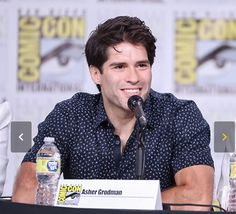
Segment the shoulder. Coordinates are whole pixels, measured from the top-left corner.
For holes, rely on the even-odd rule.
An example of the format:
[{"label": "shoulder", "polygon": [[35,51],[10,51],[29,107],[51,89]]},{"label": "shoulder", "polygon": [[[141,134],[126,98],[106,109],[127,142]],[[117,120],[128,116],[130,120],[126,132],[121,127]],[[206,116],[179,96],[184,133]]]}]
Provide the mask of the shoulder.
[{"label": "shoulder", "polygon": [[100,98],[100,94],[94,94],[96,95],[80,92],[72,96],[70,99],[64,100],[56,104],[54,108],[47,116],[45,120],[48,123],[56,123],[58,124],[65,123],[66,120],[68,124],[78,120],[80,117],[80,119],[89,116],[87,115],[91,115],[94,110]]},{"label": "shoulder", "polygon": [[175,133],[175,137],[180,139],[184,136],[188,139],[189,137],[193,136],[198,132],[203,132],[207,135],[205,136],[209,136],[209,126],[207,122],[204,118],[200,110],[194,101],[192,100],[179,99],[172,94],[170,93],[160,93],[153,91],[151,92],[154,102],[158,103],[156,108],[160,110],[160,112],[163,117],[173,129]]},{"label": "shoulder", "polygon": [[100,94],[91,94],[83,92],[79,92],[74,95],[69,99],[60,102],[55,106],[55,110],[58,111],[60,111],[72,113],[77,113],[85,111],[92,110],[100,98]]},{"label": "shoulder", "polygon": [[193,100],[189,100],[181,99],[177,98],[177,97],[170,93],[160,93],[153,90],[151,90],[150,95],[152,106],[155,106],[163,112],[175,113],[180,111],[184,109],[187,109],[191,111],[198,109],[196,104]]}]

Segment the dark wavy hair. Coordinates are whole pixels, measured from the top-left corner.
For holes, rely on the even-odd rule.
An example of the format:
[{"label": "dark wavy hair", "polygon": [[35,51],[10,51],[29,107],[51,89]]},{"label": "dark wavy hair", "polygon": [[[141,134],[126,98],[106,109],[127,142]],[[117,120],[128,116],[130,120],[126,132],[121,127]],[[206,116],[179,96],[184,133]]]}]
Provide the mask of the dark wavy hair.
[{"label": "dark wavy hair", "polygon": [[148,58],[151,66],[154,61],[156,46],[155,47],[156,38],[152,34],[151,30],[147,27],[143,21],[136,17],[123,16],[119,16],[114,18],[109,19],[103,23],[98,25],[96,29],[92,32],[85,46],[85,53],[88,65],[88,66],[92,65],[98,68],[102,74],[102,65],[106,62],[108,58],[107,54],[107,50],[109,47],[113,47],[118,44],[125,41],[135,45],[140,44],[144,46],[147,52]]}]

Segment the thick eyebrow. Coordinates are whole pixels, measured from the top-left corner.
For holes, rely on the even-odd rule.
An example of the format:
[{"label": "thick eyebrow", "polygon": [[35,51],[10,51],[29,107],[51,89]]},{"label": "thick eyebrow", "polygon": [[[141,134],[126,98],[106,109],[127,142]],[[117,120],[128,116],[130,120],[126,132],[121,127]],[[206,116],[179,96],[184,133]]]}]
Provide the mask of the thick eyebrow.
[{"label": "thick eyebrow", "polygon": [[[114,65],[114,67],[120,65],[125,65],[128,63],[124,62],[114,62],[110,64],[109,67],[113,67]],[[150,64],[149,60],[140,60],[142,61],[138,61],[134,64]]]},{"label": "thick eyebrow", "polygon": [[124,65],[128,63],[122,62],[114,62],[110,64],[109,67],[114,67],[120,65]]},{"label": "thick eyebrow", "polygon": [[143,61],[139,61],[135,64],[150,64],[149,60],[141,60]]}]

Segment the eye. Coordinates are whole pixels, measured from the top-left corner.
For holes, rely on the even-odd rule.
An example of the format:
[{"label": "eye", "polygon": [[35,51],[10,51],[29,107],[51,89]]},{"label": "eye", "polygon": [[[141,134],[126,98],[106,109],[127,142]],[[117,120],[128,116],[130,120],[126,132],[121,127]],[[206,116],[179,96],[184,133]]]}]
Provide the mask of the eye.
[{"label": "eye", "polygon": [[123,65],[119,65],[115,66],[115,68],[119,69],[123,68]]},{"label": "eye", "polygon": [[113,68],[118,70],[126,68],[125,67],[125,65],[123,64],[118,64],[113,67]]},{"label": "eye", "polygon": [[146,67],[148,65],[144,64],[139,64],[140,67]]},{"label": "eye", "polygon": [[150,67],[149,64],[150,63],[139,63],[138,66],[139,68],[144,69]]}]

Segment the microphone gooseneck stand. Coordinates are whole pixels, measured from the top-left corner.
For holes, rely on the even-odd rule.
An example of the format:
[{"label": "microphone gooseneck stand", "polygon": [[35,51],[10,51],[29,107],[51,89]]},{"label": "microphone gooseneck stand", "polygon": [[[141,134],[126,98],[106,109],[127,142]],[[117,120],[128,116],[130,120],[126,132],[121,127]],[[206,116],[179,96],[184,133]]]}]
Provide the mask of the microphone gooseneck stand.
[{"label": "microphone gooseneck stand", "polygon": [[145,114],[143,110],[143,98],[137,95],[133,95],[128,99],[128,103],[127,104],[131,111],[133,111],[138,122],[138,128],[137,139],[138,143],[136,153],[136,160],[135,171],[137,179],[142,180],[140,179],[144,179],[144,175],[145,159],[145,149],[144,142],[143,138],[145,129],[147,124],[147,120],[145,116]]},{"label": "microphone gooseneck stand", "polygon": [[144,179],[144,175],[145,161],[145,149],[143,137],[144,133],[145,127],[143,127],[138,130],[138,143],[136,153],[136,169],[135,167],[136,175],[137,179],[140,180]]}]

